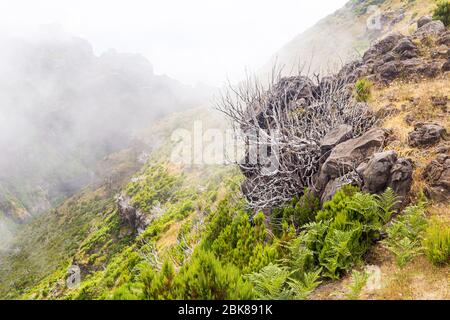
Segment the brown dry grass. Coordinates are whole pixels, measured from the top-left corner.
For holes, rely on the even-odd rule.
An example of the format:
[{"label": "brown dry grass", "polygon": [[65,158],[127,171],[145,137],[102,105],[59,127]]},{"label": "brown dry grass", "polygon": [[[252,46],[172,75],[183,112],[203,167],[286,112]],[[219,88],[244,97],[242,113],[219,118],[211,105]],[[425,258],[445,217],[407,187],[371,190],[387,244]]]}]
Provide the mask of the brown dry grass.
[{"label": "brown dry grass", "polygon": [[[396,140],[388,145],[386,149],[396,151],[400,157],[406,157],[412,159],[415,165],[413,192],[416,194],[423,190],[424,182],[421,177],[425,167],[436,155],[436,146],[429,148],[422,149],[409,147],[407,143],[408,133],[413,130],[414,123],[423,121],[437,123],[443,126],[450,132],[450,112],[440,107],[433,106],[432,97],[441,97],[445,96],[450,97],[450,76],[444,75],[443,77],[420,82],[419,83],[398,81],[393,83],[388,87],[379,87],[374,94],[372,106],[375,111],[377,111],[388,106],[397,111],[394,115],[387,118],[381,123],[382,127],[392,129]],[[404,120],[409,117],[413,120],[410,125]]]}]

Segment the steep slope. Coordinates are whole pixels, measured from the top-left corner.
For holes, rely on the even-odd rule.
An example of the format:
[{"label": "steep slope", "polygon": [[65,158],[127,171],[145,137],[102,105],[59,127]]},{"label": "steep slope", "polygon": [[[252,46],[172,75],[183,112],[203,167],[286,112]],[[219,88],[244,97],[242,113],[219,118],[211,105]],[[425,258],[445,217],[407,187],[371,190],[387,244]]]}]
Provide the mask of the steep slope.
[{"label": "steep slope", "polygon": [[343,8],[319,22],[313,27],[299,35],[280,49],[259,73],[264,74],[271,73],[274,63],[282,69],[282,75],[296,74],[299,68],[310,74],[319,72],[323,73],[336,72],[344,63],[361,55],[374,42],[389,33],[397,31],[407,33],[414,28],[418,18],[431,12],[431,8],[435,5],[435,0],[404,1],[400,0],[373,0],[369,1],[355,0],[350,0]]},{"label": "steep slope", "polygon": [[57,202],[97,179],[95,169],[96,163],[106,155],[132,145],[135,134],[156,119],[173,111],[198,106],[206,101],[211,93],[208,88],[196,88],[184,85],[166,76],[154,74],[151,64],[141,55],[118,53],[112,50],[99,56],[95,55],[91,46],[87,41],[66,34],[58,30],[45,30],[30,39],[2,39],[0,90],[1,113],[0,122],[0,147],[2,154],[0,161],[0,216],[21,223],[32,215],[45,211]]},{"label": "steep slope", "polygon": [[[361,59],[346,66],[337,76],[351,76],[346,88],[351,93],[348,99],[360,99],[376,117],[383,140],[357,161],[365,165],[361,185],[336,188],[327,202],[302,188],[292,200],[262,212],[250,210],[239,186],[245,178],[235,167],[176,165],[169,160],[175,143],[169,139],[173,130],[180,127],[192,128],[194,120],[203,119],[213,128],[223,128],[223,119],[211,120],[211,110],[196,110],[174,114],[160,121],[146,136],[160,138],[159,148],[153,151],[144,167],[129,180],[130,169],[110,190],[105,183],[85,190],[57,208],[31,222],[19,238],[13,239],[12,251],[0,257],[0,297],[42,299],[325,299],[427,299],[450,299],[449,272],[450,242],[448,188],[448,139],[443,130],[449,131],[449,71],[445,67],[449,57],[448,29],[433,23],[411,36],[393,35],[373,45]],[[304,115],[308,101],[304,97],[321,86],[311,83],[311,91],[290,84],[304,83],[304,77],[293,77],[281,80],[269,102],[280,97],[283,103]],[[397,191],[392,181],[400,182],[408,192],[400,209],[393,191],[384,190],[388,183]],[[345,135],[330,147],[338,151],[358,139]],[[382,185],[379,195],[371,195],[372,185]],[[286,92],[294,101],[286,103]],[[394,151],[396,160],[390,163]]]}]

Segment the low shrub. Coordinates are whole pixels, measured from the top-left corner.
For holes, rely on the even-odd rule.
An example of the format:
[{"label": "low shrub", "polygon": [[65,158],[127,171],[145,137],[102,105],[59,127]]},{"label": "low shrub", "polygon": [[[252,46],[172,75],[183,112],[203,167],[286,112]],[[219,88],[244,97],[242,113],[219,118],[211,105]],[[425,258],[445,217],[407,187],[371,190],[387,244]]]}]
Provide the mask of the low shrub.
[{"label": "low shrub", "polygon": [[372,95],[372,91],[373,83],[370,81],[366,79],[361,79],[356,82],[355,87],[355,91],[354,95],[357,102],[368,102],[370,99]]},{"label": "low shrub", "polygon": [[423,243],[424,250],[427,257],[432,263],[437,265],[450,263],[450,226],[442,221],[434,219],[427,228],[425,232]]},{"label": "low shrub", "polygon": [[439,20],[443,22],[445,26],[449,26],[450,24],[450,1],[446,0],[441,0],[443,1],[439,1],[439,2],[433,13],[433,19],[435,20]]}]

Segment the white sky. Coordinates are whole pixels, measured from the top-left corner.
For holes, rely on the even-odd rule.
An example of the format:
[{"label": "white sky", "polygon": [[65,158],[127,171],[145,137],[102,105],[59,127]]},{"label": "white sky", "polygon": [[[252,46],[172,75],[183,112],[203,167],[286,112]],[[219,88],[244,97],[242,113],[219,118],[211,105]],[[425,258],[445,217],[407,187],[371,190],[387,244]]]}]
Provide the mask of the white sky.
[{"label": "white sky", "polygon": [[0,0],[0,32],[9,35],[30,35],[40,24],[59,23],[66,31],[89,40],[98,54],[110,48],[114,48],[122,52],[132,52],[141,53],[149,59],[157,73],[164,73],[185,83],[194,84],[200,82],[220,86],[228,78],[233,81],[239,80],[247,69],[254,71],[266,63],[277,50],[294,37],[314,24],[321,18],[335,11],[349,0],[142,0]]}]

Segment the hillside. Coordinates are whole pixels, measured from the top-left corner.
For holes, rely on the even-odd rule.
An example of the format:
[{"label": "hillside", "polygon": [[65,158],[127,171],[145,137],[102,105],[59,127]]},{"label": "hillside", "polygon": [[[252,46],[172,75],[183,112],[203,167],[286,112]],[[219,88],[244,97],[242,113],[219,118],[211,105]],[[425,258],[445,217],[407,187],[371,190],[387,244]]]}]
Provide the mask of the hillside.
[{"label": "hillside", "polygon": [[[244,131],[244,156],[238,165],[173,163],[173,150],[181,145],[171,135],[178,129],[185,129],[194,140],[195,122],[201,121],[203,127],[223,132],[227,127],[223,114],[209,108],[197,108],[165,115],[148,127],[140,127],[138,135],[143,144],[154,142],[143,164],[139,146],[118,149],[101,159],[101,178],[20,227],[6,248],[0,248],[0,298],[17,299],[389,299],[450,299],[450,112],[450,29],[426,16],[432,12],[432,3],[427,1],[353,1],[332,17],[358,13],[361,21],[366,19],[365,8],[377,2],[388,16],[392,10],[404,10],[395,30],[382,30],[363,46],[360,57],[349,62],[328,76],[316,78],[299,73],[276,79],[268,89],[261,86],[234,88],[216,106],[238,130]],[[351,41],[344,43],[342,50],[369,35],[348,34]],[[338,29],[351,25],[361,31],[353,17],[346,16]],[[252,142],[269,150],[254,159]],[[293,41],[303,48],[309,32]],[[215,141],[206,135],[201,137],[207,148]],[[290,43],[285,51],[303,55]],[[324,56],[329,56],[328,47],[324,45]],[[314,27],[321,29],[328,19]],[[271,137],[261,143],[259,136]]]},{"label": "hillside", "polygon": [[[0,162],[0,219],[15,223],[22,223],[31,217],[47,210],[59,202],[89,184],[104,178],[96,169],[104,156],[126,148],[140,146],[135,137],[137,132],[149,126],[151,122],[171,112],[198,106],[207,101],[211,93],[210,88],[186,86],[164,75],[156,75],[149,61],[140,55],[119,53],[111,50],[97,56],[89,42],[49,27],[42,30],[32,38],[2,38],[0,87],[1,116],[0,121],[0,147],[2,151]],[[140,148],[147,149],[152,147],[141,143]]]},{"label": "hillside", "polygon": [[321,73],[336,72],[344,63],[362,55],[374,42],[390,33],[398,31],[406,34],[415,28],[415,24],[419,18],[430,13],[435,4],[434,0],[417,0],[412,1],[396,0],[376,0],[370,1],[350,0],[344,7],[319,22],[313,27],[293,39],[280,49],[264,67],[259,72],[264,75],[271,72],[274,64],[281,68],[283,75],[297,74],[298,68],[310,74],[319,72]]}]

